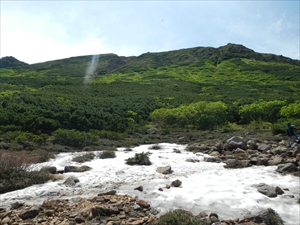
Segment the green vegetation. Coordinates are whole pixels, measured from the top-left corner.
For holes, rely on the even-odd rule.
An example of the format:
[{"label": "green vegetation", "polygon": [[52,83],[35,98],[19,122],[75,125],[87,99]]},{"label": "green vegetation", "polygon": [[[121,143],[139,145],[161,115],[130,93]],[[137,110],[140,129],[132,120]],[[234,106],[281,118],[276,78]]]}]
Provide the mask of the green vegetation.
[{"label": "green vegetation", "polygon": [[[146,128],[150,125],[163,129],[188,129],[209,130],[222,128],[227,129],[233,129],[233,124],[240,125],[250,124],[254,121],[272,123],[275,133],[280,132],[277,126],[288,120],[300,126],[296,120],[300,114],[299,98],[300,86],[299,76],[300,72],[300,65],[299,60],[294,60],[281,56],[257,53],[240,45],[230,44],[217,48],[194,48],[158,53],[147,53],[137,57],[122,57],[112,54],[100,55],[98,64],[92,75],[86,77],[86,70],[93,56],[84,56],[52,61],[30,65],[20,65],[16,67],[0,68],[0,136],[11,142],[21,143],[27,140],[42,145],[50,139],[56,143],[79,148],[93,144],[100,139],[122,140],[128,135]],[[138,143],[135,137],[126,143],[129,147]]]},{"label": "green vegetation", "polygon": [[149,152],[143,152],[141,153],[136,153],[134,157],[129,158],[125,160],[126,162],[126,164],[131,165],[151,165],[151,163],[149,157],[152,154]]},{"label": "green vegetation", "polygon": [[[34,154],[27,152],[21,151],[23,152],[0,151],[0,194],[15,190],[21,189],[32,185],[37,184],[44,183],[50,179],[50,175],[48,173],[39,171],[27,171],[28,167],[33,163],[42,162],[49,159],[49,157],[45,157],[45,152],[34,152]],[[44,154],[42,158],[40,154]]]},{"label": "green vegetation", "polygon": [[200,225],[204,224],[202,220],[201,219],[194,216],[189,212],[188,212],[184,210],[178,209],[171,212],[166,213],[159,217],[152,225]]},{"label": "green vegetation", "polygon": [[93,160],[95,156],[95,154],[93,153],[86,153],[86,154],[74,157],[72,160],[73,161],[80,163],[81,163]]},{"label": "green vegetation", "polygon": [[104,159],[111,158],[115,158],[116,156],[115,152],[113,151],[104,151],[98,154],[98,156],[99,158]]}]

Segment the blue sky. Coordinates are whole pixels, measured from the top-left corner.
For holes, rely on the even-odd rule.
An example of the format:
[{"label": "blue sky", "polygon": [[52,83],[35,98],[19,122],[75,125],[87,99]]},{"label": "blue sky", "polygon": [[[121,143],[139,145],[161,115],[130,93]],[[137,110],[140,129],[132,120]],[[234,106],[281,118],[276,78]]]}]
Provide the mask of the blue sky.
[{"label": "blue sky", "polygon": [[202,46],[219,47],[230,43],[241,44],[257,52],[281,55],[295,59],[300,59],[299,32],[299,23],[300,17],[298,0],[290,1],[166,1],[15,1],[1,0],[1,10],[0,57],[13,56],[22,61],[29,63],[35,63],[75,56],[110,53],[114,53],[120,56],[137,56],[147,52],[160,52]]}]

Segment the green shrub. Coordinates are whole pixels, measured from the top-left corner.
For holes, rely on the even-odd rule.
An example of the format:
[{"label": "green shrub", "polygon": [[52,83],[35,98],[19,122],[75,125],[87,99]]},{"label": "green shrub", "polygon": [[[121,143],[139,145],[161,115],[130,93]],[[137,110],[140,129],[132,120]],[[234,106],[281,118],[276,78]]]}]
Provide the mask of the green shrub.
[{"label": "green shrub", "polygon": [[122,142],[122,145],[126,147],[137,146],[139,145],[140,141],[140,139],[136,138],[129,138],[131,139],[127,139]]},{"label": "green shrub", "polygon": [[53,137],[54,135],[54,143],[57,143],[66,145],[74,147],[83,147],[91,144],[97,140],[98,140],[98,136],[92,133],[90,133],[78,131],[74,129],[70,130],[64,129],[59,129],[52,133]]},{"label": "green shrub", "polygon": [[104,151],[100,153],[99,152],[98,157],[102,159],[111,158],[115,158],[116,156],[115,152],[113,151]]},{"label": "green shrub", "polygon": [[99,138],[113,140],[121,140],[125,138],[127,134],[125,133],[121,133],[110,131],[101,130],[103,131],[93,130],[91,130],[90,133],[94,134],[92,135],[97,135]]},{"label": "green shrub", "polygon": [[39,184],[47,182],[50,178],[48,173],[46,172],[34,171],[29,172],[29,171],[10,169],[0,169],[0,194],[8,192],[25,188],[31,186],[35,184]]},{"label": "green shrub", "polygon": [[201,219],[193,216],[191,213],[183,210],[178,209],[171,212],[169,212],[159,217],[152,225],[202,225],[203,223]]},{"label": "green shrub", "polygon": [[41,145],[42,144],[46,143],[46,142],[49,137],[49,136],[45,134],[37,135],[29,132],[19,131],[15,131],[11,132],[7,132],[4,136],[4,138],[8,141],[13,143],[17,143],[22,144],[22,143],[30,141]]},{"label": "green shrub", "polygon": [[131,165],[151,165],[151,160],[150,162],[149,156],[152,154],[149,152],[144,152],[140,153],[136,153],[134,157],[126,159],[125,158],[126,164]]},{"label": "green shrub", "polygon": [[79,156],[74,157],[72,160],[73,161],[80,163],[81,163],[93,160],[95,156],[95,154],[93,153],[86,153],[86,154]]},{"label": "green shrub", "polygon": [[149,149],[156,150],[162,149],[161,148],[161,146],[157,144],[150,146]]}]

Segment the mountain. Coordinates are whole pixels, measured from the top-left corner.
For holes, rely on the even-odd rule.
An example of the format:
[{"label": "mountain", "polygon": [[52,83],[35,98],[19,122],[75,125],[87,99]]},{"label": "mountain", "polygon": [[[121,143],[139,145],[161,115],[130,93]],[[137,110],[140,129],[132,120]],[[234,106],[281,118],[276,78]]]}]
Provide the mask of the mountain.
[{"label": "mountain", "polygon": [[6,56],[8,57],[2,57],[0,60],[0,68],[8,68],[17,67],[29,65],[27,63],[20,61],[15,58],[11,56]]},{"label": "mountain", "polygon": [[[230,43],[219,48],[207,47],[199,47],[176,50],[164,52],[152,53],[145,53],[139,56],[126,57],[113,54],[100,54],[96,70],[94,71],[94,75],[102,75],[117,72],[123,72],[133,71],[138,72],[142,70],[147,70],[147,69],[173,65],[179,66],[183,66],[187,65],[192,66],[202,66],[207,62],[211,63],[215,66],[227,60],[238,61],[241,59],[249,59],[264,62],[286,63],[294,65],[300,65],[300,61],[285,57],[272,54],[258,53],[242,45],[232,44]],[[57,71],[68,73],[72,71],[73,76],[83,76],[86,71],[86,65],[91,62],[93,55],[81,56],[64,59],[45,62],[36,64],[32,64],[29,68],[36,70],[52,70],[51,74]]]},{"label": "mountain", "polygon": [[1,75],[0,106],[0,133],[15,130],[50,134],[60,128],[71,130],[87,131],[94,130],[103,131],[123,132],[154,123],[164,127],[172,127],[206,129],[220,127],[227,123],[248,124],[254,121],[265,121],[271,123],[281,123],[286,120],[291,120],[296,126],[300,113],[299,103],[300,83],[299,79],[300,69],[300,61],[272,54],[258,53],[242,45],[228,44],[219,48],[205,47],[198,47],[164,52],[146,53],[139,56],[126,57],[113,54],[107,54],[80,56],[34,64],[14,67],[10,69],[0,68]]}]

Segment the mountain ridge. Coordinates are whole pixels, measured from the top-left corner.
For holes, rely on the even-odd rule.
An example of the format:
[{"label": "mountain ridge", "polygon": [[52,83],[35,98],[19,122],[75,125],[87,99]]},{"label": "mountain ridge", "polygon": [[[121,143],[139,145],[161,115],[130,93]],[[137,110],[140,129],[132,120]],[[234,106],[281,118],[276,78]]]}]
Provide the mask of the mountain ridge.
[{"label": "mountain ridge", "polygon": [[[235,58],[243,58],[259,60],[268,62],[271,61],[287,63],[296,65],[300,65],[300,60],[294,59],[280,55],[278,55],[267,53],[259,53],[240,44],[236,44],[228,43],[229,44],[217,48],[211,47],[195,47],[159,52],[150,52],[144,53],[138,56],[120,56],[114,53],[98,54],[101,60],[105,60],[108,65],[99,71],[99,74],[110,73],[127,66],[133,66],[131,65],[150,67],[157,67],[157,65],[163,65],[177,64],[182,65],[191,63],[201,65],[207,60],[213,61],[216,65],[222,61]],[[66,58],[37,63],[29,64],[22,62],[11,56],[0,58],[0,68],[5,68],[21,66],[37,67],[39,70],[47,64],[54,64],[71,61],[75,59],[86,58],[88,63],[93,55],[84,55],[82,56],[74,56]]]}]

